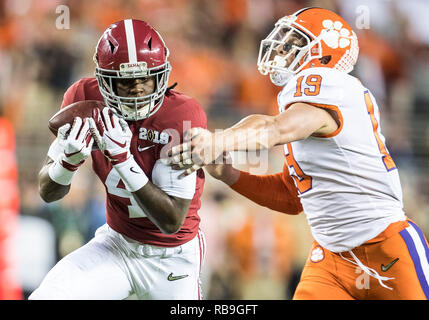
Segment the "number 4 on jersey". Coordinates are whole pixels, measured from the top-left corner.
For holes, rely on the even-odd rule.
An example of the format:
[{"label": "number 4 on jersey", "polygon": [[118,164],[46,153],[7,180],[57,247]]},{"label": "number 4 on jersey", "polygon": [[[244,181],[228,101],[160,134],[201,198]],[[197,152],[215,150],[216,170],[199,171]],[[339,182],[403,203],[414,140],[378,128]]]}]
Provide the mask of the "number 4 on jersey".
[{"label": "number 4 on jersey", "polygon": [[129,199],[130,203],[128,207],[129,217],[132,218],[138,218],[147,217],[145,213],[138,204],[131,192],[130,192],[124,188],[117,187],[121,181],[121,179],[117,171],[113,167],[107,177],[105,183],[108,193],[123,198]]}]

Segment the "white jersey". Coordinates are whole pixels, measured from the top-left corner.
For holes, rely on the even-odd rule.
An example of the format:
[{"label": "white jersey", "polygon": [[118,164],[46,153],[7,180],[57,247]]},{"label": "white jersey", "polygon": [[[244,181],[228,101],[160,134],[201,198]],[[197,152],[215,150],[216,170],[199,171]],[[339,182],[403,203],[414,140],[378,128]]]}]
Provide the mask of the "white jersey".
[{"label": "white jersey", "polygon": [[368,89],[364,87],[358,79],[343,72],[328,68],[311,68],[302,71],[292,78],[278,95],[278,101],[281,113],[294,102],[304,102],[332,110],[338,117],[339,129],[327,136],[314,136],[285,145],[285,154],[290,173],[294,180],[313,236],[320,245],[333,252],[348,251],[375,237],[387,227],[390,223],[406,219],[403,209],[402,194],[398,171],[385,145],[385,140],[380,129],[380,116],[378,107],[373,96]]}]

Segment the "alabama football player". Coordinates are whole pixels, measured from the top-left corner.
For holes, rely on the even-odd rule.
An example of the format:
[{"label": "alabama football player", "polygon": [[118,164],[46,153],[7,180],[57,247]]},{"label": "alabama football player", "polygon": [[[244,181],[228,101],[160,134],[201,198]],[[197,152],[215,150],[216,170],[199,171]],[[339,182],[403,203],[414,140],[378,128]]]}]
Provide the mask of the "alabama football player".
[{"label": "alabama football player", "polygon": [[261,42],[257,68],[264,75],[268,75],[273,83],[283,87],[278,96],[279,114],[275,116],[250,115],[231,128],[213,133],[203,129],[194,128],[189,131],[187,141],[169,152],[173,168],[186,169],[185,176],[202,166],[227,156],[230,151],[256,150],[284,144],[285,163],[283,172],[272,175],[259,176],[240,171],[229,164],[212,164],[206,168],[215,177],[246,197],[262,205],[287,214],[297,214],[304,211],[315,241],[311,249],[293,299],[429,299],[429,282],[428,245],[422,231],[404,214],[401,187],[397,166],[388,151],[380,124],[380,111],[370,90],[356,78],[348,74],[354,68],[359,52],[357,36],[347,22],[334,12],[319,8],[305,8],[278,21],[270,34]]},{"label": "alabama football player", "polygon": [[78,101],[97,100],[105,102],[105,109],[94,111],[93,117],[85,118],[76,117],[72,125],[66,124],[58,129],[58,134],[48,151],[46,162],[39,174],[40,195],[47,202],[61,200],[68,192],[74,175],[85,160],[91,155],[93,170],[105,186],[107,223],[98,229],[93,240],[66,256],[56,264],[29,299],[123,299],[133,295],[140,299],[201,299],[200,272],[204,257],[204,238],[199,228],[200,218],[198,214],[204,182],[204,174],[202,170],[178,180],[179,173],[161,161],[162,152],[167,145],[180,143],[184,129],[195,127],[206,127],[206,115],[197,101],[167,86],[170,72],[169,51],[159,33],[144,21],[128,19],[113,24],[106,29],[97,43],[94,59],[96,65],[94,78],[82,78],[72,85],[65,93],[61,108]]}]

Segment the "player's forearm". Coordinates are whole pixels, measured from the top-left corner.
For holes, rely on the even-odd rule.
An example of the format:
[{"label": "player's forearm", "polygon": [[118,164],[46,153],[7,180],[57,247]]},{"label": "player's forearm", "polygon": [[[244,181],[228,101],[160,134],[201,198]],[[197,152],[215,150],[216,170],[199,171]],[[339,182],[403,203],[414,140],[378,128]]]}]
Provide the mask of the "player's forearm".
[{"label": "player's forearm", "polygon": [[228,185],[234,190],[250,200],[262,206],[284,213],[293,215],[298,214],[303,210],[294,184],[291,178],[287,172],[269,175],[252,175],[234,168],[231,164],[212,164],[205,167],[206,171],[212,176]]},{"label": "player's forearm", "polygon": [[127,190],[133,194],[138,204],[148,217],[163,233],[170,234],[177,232],[181,227],[189,207],[190,200],[170,196],[160,188],[149,180],[144,171],[135,160],[132,154],[127,160],[113,166],[116,170],[124,183]]},{"label": "player's forearm", "polygon": [[231,188],[245,197],[262,206],[284,213],[294,215],[298,214],[303,211],[303,209],[295,187],[289,175],[286,179],[283,179],[285,173],[280,173],[268,175],[252,175],[246,172],[241,171],[238,180],[232,185],[230,185]]},{"label": "player's forearm", "polygon": [[183,199],[172,197],[167,194],[153,183],[149,182],[143,187],[132,194],[137,201],[139,205],[144,211],[150,220],[165,234],[173,234],[180,230],[182,226],[189,208],[190,200]]},{"label": "player's forearm", "polygon": [[294,141],[305,139],[314,133],[322,133],[331,132],[337,128],[335,121],[332,118],[325,110],[303,103],[295,103],[286,111],[276,116],[258,115],[250,115],[232,127],[220,132],[214,134],[215,142],[217,148],[223,151],[254,151],[262,149],[269,149],[274,146],[288,143]]},{"label": "player's forearm", "polygon": [[234,151],[253,151],[263,149],[268,149],[276,145],[279,139],[275,126],[276,126],[274,117],[263,115],[250,115],[232,127],[220,132],[216,132],[214,137],[217,148],[222,148],[225,152]]},{"label": "player's forearm", "polygon": [[70,190],[70,185],[61,185],[55,182],[50,178],[48,173],[50,165],[45,165],[41,170],[39,174],[39,192],[40,196],[44,201],[48,203],[62,199]]}]

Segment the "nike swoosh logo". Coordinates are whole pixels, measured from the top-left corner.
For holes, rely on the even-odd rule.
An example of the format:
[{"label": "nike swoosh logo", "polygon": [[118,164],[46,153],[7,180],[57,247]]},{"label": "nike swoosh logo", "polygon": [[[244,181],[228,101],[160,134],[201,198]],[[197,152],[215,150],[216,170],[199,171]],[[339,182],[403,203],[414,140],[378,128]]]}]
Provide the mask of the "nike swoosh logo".
[{"label": "nike swoosh logo", "polygon": [[138,151],[141,152],[146,150],[155,146],[156,145],[149,145],[151,146],[143,147],[138,146]]},{"label": "nike swoosh logo", "polygon": [[168,281],[173,281],[182,279],[188,277],[188,275],[185,275],[173,276],[173,273],[170,273],[168,276]]},{"label": "nike swoosh logo", "polygon": [[141,174],[143,172],[136,171],[133,166],[132,168],[131,166],[130,171],[138,174]]},{"label": "nike swoosh logo", "polygon": [[64,152],[64,154],[67,158],[77,154],[81,152],[83,148],[78,151],[71,153],[67,154],[69,153]]},{"label": "nike swoosh logo", "polygon": [[381,266],[381,270],[384,272],[388,271],[399,259],[400,258],[397,258],[395,259],[386,266],[383,263]]},{"label": "nike swoosh logo", "polygon": [[115,140],[106,134],[106,138],[107,137],[113,142],[119,146],[119,147],[124,148],[126,147],[126,141],[125,143],[121,143]]}]

